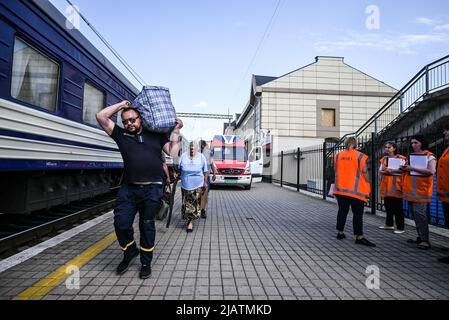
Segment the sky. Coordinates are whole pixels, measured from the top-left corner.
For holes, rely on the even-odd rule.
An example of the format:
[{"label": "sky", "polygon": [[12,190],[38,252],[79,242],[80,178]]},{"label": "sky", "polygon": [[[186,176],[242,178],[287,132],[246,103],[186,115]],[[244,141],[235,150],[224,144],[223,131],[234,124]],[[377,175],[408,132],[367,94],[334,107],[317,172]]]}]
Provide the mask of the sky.
[{"label": "sky", "polygon": [[[310,1],[288,0],[166,0],[162,1],[144,0],[70,0],[101,34],[139,74],[148,85],[168,86],[177,112],[188,112],[233,114],[242,112],[249,98],[252,74],[271,76],[279,76],[314,62],[318,55],[343,57],[346,63],[398,89],[402,88],[424,65],[449,54],[449,2],[444,0],[410,1],[318,0]],[[224,120],[195,119],[184,118],[183,134],[191,140],[201,138],[209,140],[216,134],[222,134]],[[86,25],[81,21],[79,29],[138,89],[142,87],[121,65]],[[49,0],[69,18],[73,20],[66,0]]]}]

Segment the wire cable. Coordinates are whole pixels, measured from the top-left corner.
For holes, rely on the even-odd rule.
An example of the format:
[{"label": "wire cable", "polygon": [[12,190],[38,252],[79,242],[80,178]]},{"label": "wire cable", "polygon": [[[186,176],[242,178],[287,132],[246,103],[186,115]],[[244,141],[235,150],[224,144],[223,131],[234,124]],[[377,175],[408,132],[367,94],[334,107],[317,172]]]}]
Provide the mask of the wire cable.
[{"label": "wire cable", "polygon": [[82,15],[77,6],[73,4],[70,0],[66,0],[66,1],[77,13],[85,22],[106,46],[114,55],[124,66],[137,81],[143,86],[146,84],[146,81],[139,75],[113,47],[100,33],[87,19],[84,15]]},{"label": "wire cable", "polygon": [[274,24],[275,18],[279,10],[282,0],[278,0],[277,4],[271,17],[259,42],[255,52],[242,78],[239,84],[234,93],[232,100],[232,102],[239,91],[248,73],[251,69],[256,59],[258,54],[262,47],[263,43],[268,37],[270,30]]}]

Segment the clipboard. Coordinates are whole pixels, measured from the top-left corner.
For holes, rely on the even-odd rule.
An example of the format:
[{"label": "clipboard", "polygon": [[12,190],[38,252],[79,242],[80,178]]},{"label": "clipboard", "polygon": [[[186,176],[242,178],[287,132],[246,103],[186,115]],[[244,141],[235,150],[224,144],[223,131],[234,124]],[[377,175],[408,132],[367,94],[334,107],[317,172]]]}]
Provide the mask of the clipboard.
[{"label": "clipboard", "polygon": [[[428,162],[428,158],[426,154],[410,154],[408,157],[410,166],[411,166],[423,169],[427,169]],[[424,176],[424,175],[418,172],[414,171],[410,171],[410,175],[413,176]]]},{"label": "clipboard", "polygon": [[[386,168],[390,169],[397,170],[401,167],[400,166],[405,164],[405,162],[403,159],[399,158],[393,158],[387,157],[386,166]],[[400,176],[403,174],[401,173],[392,173],[389,175]]]}]

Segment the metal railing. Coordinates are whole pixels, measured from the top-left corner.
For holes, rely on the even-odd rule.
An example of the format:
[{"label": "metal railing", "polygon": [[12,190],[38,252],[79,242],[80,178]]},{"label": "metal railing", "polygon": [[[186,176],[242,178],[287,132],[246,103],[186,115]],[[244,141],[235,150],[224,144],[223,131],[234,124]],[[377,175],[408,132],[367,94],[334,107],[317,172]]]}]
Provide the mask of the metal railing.
[{"label": "metal railing", "polygon": [[380,109],[357,130],[356,132],[344,135],[335,146],[336,149],[341,146],[346,138],[350,136],[361,137],[365,139],[371,139],[371,133],[378,135],[383,133],[396,123],[400,118],[406,114],[426,98],[426,96],[443,89],[449,87],[449,55],[448,55],[425,66],[399,91]]},{"label": "metal railing", "polygon": [[272,182],[278,183],[282,186],[289,186],[297,189],[297,191],[304,190],[322,195],[323,193],[323,176],[326,176],[326,171],[323,170],[323,159],[326,159],[326,151],[331,145],[325,143],[322,145],[302,148],[297,148],[296,150],[282,151],[279,154],[273,155],[274,167],[275,169],[272,176]]},{"label": "metal railing", "polygon": [[[273,156],[273,166],[277,169],[273,171],[272,182],[295,188],[298,192],[302,190],[321,195],[324,200],[328,197],[329,187],[334,181],[334,155],[343,150],[345,146],[326,143],[315,146],[282,152]],[[372,214],[376,214],[377,210],[384,211],[384,201],[379,195],[380,176],[379,173],[379,162],[384,153],[384,146],[387,141],[380,140],[373,132],[370,137],[363,136],[359,138],[359,145],[358,150],[366,154],[369,159],[367,163],[370,177],[371,189],[371,196],[366,205],[370,210]],[[444,218],[441,202],[437,201],[436,196],[436,175],[434,178],[434,190],[432,202],[430,203],[428,213],[429,223],[438,226],[444,226],[449,227],[449,219]],[[430,143],[429,151],[435,154],[438,159],[449,145],[442,137],[442,133],[427,134],[427,138]],[[404,155],[408,155],[410,142],[411,137],[405,136],[393,140],[398,146],[398,153]],[[414,218],[409,215],[406,201],[404,201],[404,214],[406,218]]]}]

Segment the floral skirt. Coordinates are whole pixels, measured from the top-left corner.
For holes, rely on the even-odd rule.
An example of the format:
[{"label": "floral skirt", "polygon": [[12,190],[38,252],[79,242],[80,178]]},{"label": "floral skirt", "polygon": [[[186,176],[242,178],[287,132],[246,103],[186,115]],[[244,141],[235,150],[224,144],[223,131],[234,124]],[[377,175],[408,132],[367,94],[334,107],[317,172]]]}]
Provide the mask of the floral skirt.
[{"label": "floral skirt", "polygon": [[190,220],[195,220],[200,218],[201,214],[201,198],[202,190],[203,189],[199,188],[194,190],[186,190],[182,189],[182,206],[181,211],[184,218]]}]

